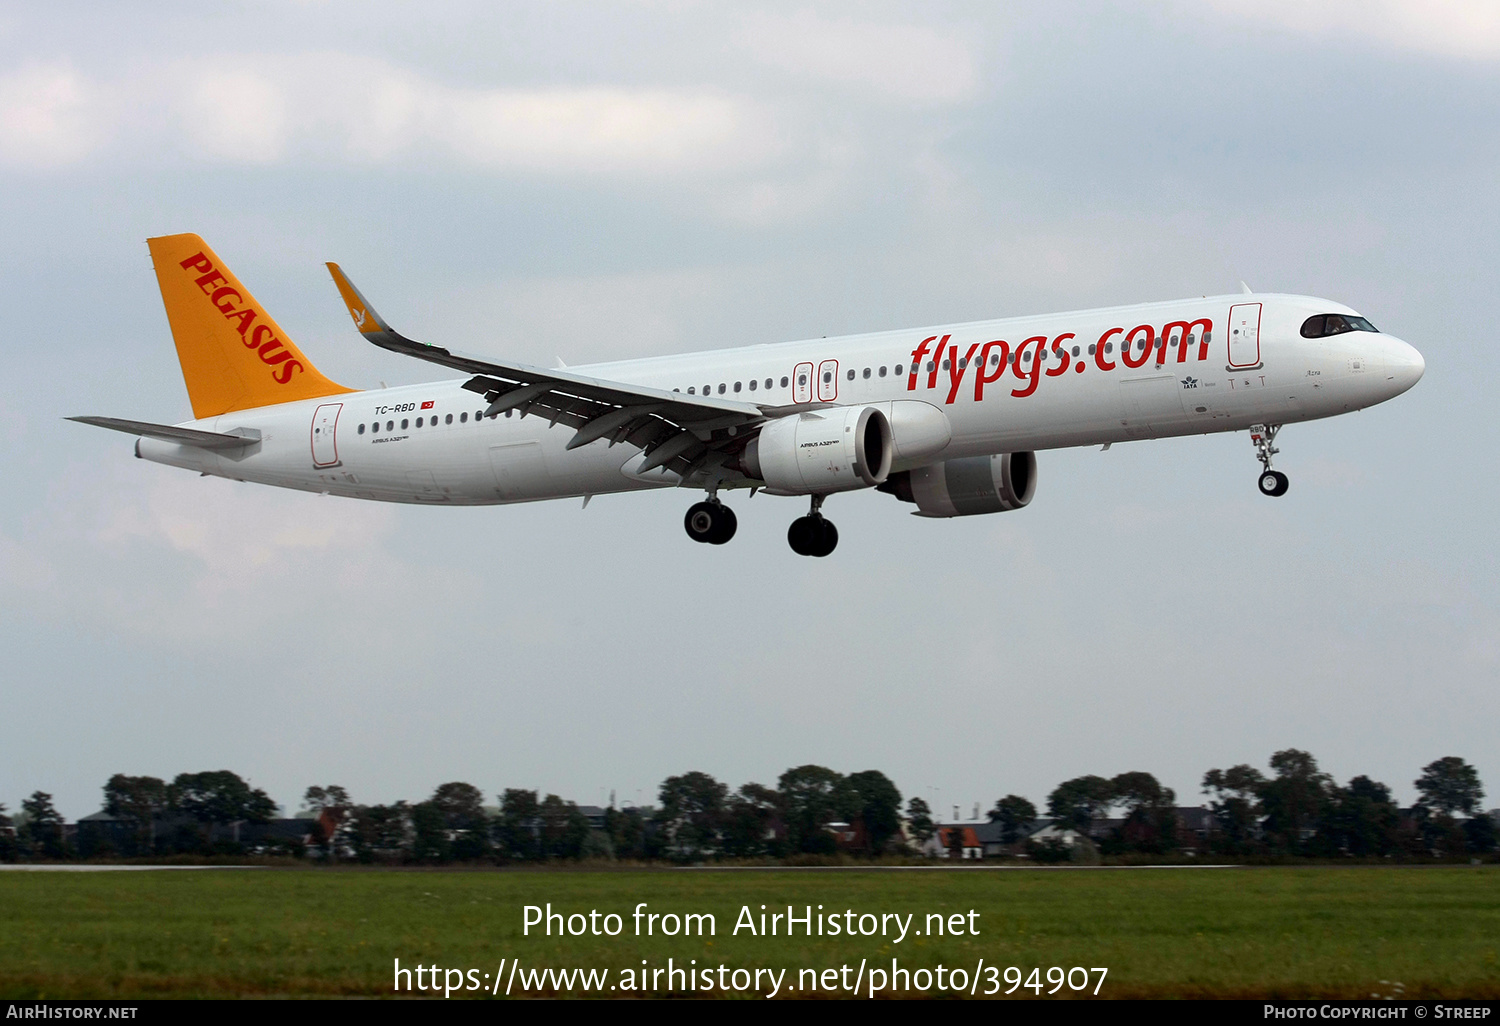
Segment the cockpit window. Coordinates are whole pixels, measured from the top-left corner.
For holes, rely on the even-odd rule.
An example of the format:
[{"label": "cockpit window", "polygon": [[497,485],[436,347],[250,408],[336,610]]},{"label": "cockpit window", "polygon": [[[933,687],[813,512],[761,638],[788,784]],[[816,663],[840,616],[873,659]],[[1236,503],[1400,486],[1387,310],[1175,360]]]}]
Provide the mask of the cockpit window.
[{"label": "cockpit window", "polygon": [[1352,331],[1378,332],[1378,330],[1366,319],[1362,317],[1336,314],[1323,314],[1308,318],[1301,327],[1301,336],[1308,338],[1319,338]]}]

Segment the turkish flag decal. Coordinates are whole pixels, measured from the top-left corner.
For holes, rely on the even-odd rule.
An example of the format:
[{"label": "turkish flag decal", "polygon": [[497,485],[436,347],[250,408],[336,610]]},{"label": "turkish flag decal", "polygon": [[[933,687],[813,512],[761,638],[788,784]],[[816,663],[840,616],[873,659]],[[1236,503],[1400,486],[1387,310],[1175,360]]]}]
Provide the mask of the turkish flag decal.
[{"label": "turkish flag decal", "polygon": [[420,409],[425,410],[432,409],[436,403],[433,401],[427,401],[422,403]]}]

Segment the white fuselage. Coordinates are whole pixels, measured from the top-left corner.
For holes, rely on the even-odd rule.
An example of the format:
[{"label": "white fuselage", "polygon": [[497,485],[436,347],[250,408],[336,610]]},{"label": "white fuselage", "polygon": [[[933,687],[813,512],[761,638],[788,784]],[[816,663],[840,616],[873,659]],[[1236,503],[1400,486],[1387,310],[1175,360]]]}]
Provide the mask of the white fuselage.
[{"label": "white fuselage", "polygon": [[[1383,332],[1355,331],[1309,340],[1298,333],[1305,318],[1318,313],[1354,314],[1348,307],[1308,296],[1246,294],[746,347],[572,368],[602,379],[775,406],[811,403],[857,406],[916,400],[944,413],[952,436],[945,448],[902,463],[898,429],[896,471],[961,457],[1226,431],[1316,419],[1371,406],[1404,392],[1420,378],[1424,364],[1416,349]],[[680,483],[671,472],[631,473],[642,461],[640,450],[601,439],[566,451],[573,430],[534,415],[479,416],[487,403],[459,380],[368,391],[247,410],[182,425],[223,433],[259,433],[260,443],[229,454],[142,437],[136,451],[142,458],[234,479],[375,500],[460,504],[490,504],[607,493]]]}]

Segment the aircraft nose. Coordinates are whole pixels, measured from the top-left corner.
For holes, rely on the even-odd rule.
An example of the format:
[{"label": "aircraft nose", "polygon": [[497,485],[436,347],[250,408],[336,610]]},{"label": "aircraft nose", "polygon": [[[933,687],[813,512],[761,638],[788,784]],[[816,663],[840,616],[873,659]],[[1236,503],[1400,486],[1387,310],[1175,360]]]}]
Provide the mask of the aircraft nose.
[{"label": "aircraft nose", "polygon": [[1393,394],[1399,394],[1409,389],[1419,381],[1425,372],[1425,361],[1419,351],[1409,344],[1392,336],[1386,336],[1384,354],[1387,378],[1395,390]]}]

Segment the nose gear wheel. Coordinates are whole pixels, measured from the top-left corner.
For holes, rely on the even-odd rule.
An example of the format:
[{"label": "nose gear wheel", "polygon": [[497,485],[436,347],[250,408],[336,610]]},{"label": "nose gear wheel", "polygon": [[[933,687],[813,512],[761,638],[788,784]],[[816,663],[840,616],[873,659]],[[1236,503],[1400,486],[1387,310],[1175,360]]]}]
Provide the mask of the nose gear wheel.
[{"label": "nose gear wheel", "polygon": [[1286,474],[1273,470],[1271,465],[1272,457],[1280,451],[1273,445],[1281,425],[1269,425],[1257,424],[1250,427],[1251,440],[1256,450],[1258,460],[1262,463],[1263,471],[1258,480],[1259,491],[1268,496],[1279,497],[1286,493],[1289,486],[1289,480]]},{"label": "nose gear wheel", "polygon": [[1289,486],[1288,476],[1279,471],[1267,470],[1260,475],[1258,485],[1261,492],[1268,496],[1277,497],[1285,494]]}]

